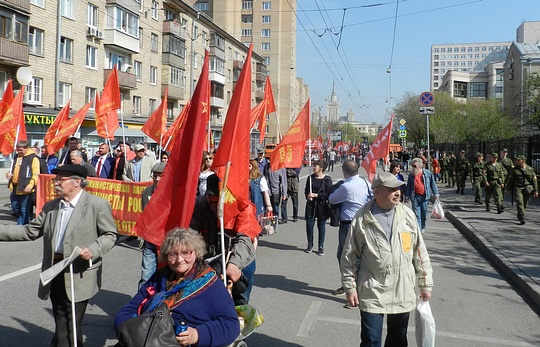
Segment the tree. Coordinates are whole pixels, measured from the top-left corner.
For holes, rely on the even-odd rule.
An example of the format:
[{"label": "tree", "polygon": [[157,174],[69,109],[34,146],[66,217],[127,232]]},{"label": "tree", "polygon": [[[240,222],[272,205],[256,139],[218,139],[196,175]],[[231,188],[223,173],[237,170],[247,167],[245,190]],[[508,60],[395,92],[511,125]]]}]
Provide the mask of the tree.
[{"label": "tree", "polygon": [[532,127],[536,130],[540,129],[540,75],[537,71],[536,73],[529,74],[524,82],[525,84],[524,101],[525,109],[522,111],[526,114],[523,115],[526,116],[524,126],[530,128]]}]

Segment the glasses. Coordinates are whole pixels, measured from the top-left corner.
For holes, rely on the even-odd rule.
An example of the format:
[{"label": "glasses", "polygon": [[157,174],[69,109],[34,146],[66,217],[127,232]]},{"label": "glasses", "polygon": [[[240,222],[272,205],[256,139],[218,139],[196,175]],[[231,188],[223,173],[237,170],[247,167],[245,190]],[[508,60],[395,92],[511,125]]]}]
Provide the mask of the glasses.
[{"label": "glasses", "polygon": [[417,168],[417,165],[412,165],[413,168]]},{"label": "glasses", "polygon": [[67,180],[71,179],[71,177],[55,177],[53,180],[55,181],[53,182],[62,183]]},{"label": "glasses", "polygon": [[205,160],[213,160],[213,158],[211,157],[206,157]]},{"label": "glasses", "polygon": [[193,254],[194,251],[192,250],[188,251],[183,251],[179,253],[173,253],[175,252],[169,253],[167,255],[168,260],[175,261],[177,260],[179,256],[185,260],[190,259]]}]

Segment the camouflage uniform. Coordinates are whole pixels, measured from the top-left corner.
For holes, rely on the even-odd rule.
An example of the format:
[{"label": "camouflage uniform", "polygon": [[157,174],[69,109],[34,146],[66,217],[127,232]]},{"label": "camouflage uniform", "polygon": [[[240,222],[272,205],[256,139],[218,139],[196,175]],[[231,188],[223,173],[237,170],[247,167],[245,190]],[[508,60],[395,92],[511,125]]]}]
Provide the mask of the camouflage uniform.
[{"label": "camouflage uniform", "polygon": [[[507,190],[515,192],[514,193],[516,203],[517,215],[520,224],[525,224],[525,210],[531,196],[538,196],[538,190],[537,177],[533,168],[525,164],[526,158],[525,156],[516,156],[516,166],[511,170],[507,181],[508,183]],[[518,166],[518,161],[523,161],[523,167]]]},{"label": "camouflage uniform", "polygon": [[461,193],[463,196],[466,180],[468,175],[470,171],[470,164],[469,160],[465,156],[465,151],[460,151],[460,157],[456,159],[456,169],[455,167],[456,175],[456,179],[457,189],[456,193]]},{"label": "camouflage uniform", "polygon": [[[499,158],[499,161],[502,165],[505,171],[505,178],[504,183],[507,184],[506,180],[508,177],[512,169],[514,168],[513,161],[509,158],[505,156],[504,158]],[[507,151],[508,150],[504,149],[500,152],[505,153],[507,153]]]},{"label": "camouflage uniform", "polygon": [[454,187],[456,182],[456,171],[455,173],[456,165],[456,158],[450,150],[449,155],[448,175],[448,182],[447,187]]},{"label": "camouflage uniform", "polygon": [[482,198],[482,191],[485,185],[486,179],[486,174],[485,167],[486,163],[482,160],[483,158],[483,154],[478,152],[477,156],[478,160],[473,164],[471,172],[471,182],[475,191],[475,203],[482,204],[481,200]]},{"label": "camouflage uniform", "polygon": [[[492,162],[487,163],[485,168],[486,170],[486,197],[485,201],[486,207],[486,211],[490,211],[490,202],[492,195],[497,208],[497,213],[501,214],[504,210],[502,203],[504,198],[503,193],[504,184],[505,172],[504,168],[500,162],[494,161],[496,162],[490,161]],[[491,157],[497,159],[498,155],[495,153],[493,153]]]},{"label": "camouflage uniform", "polygon": [[440,160],[441,179],[442,179],[444,183],[448,183],[448,174],[450,157],[446,155],[446,152],[443,152],[443,155]]}]

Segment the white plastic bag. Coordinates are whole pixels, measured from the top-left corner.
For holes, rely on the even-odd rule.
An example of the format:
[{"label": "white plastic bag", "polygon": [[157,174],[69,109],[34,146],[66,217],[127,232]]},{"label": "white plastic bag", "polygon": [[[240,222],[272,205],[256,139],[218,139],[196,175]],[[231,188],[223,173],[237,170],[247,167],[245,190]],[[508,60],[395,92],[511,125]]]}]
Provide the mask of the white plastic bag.
[{"label": "white plastic bag", "polygon": [[416,307],[415,319],[416,327],[415,325],[417,347],[435,347],[435,338],[436,328],[434,318],[428,301],[419,300],[419,301]]},{"label": "white plastic bag", "polygon": [[436,199],[434,203],[433,204],[433,208],[431,218],[434,219],[443,219],[445,216],[442,204],[439,199]]}]

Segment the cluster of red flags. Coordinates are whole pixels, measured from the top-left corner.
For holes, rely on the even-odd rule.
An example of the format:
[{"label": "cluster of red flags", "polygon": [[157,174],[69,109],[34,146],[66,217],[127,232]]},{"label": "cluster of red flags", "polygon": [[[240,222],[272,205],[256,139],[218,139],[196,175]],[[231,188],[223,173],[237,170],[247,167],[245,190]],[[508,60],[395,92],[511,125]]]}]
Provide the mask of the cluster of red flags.
[{"label": "cluster of red flags", "polygon": [[4,156],[6,156],[14,152],[16,141],[23,140],[27,140],[27,136],[24,121],[23,105],[24,87],[22,87],[16,97],[14,97],[11,80],[9,80],[2,98],[0,102],[0,150]]}]

